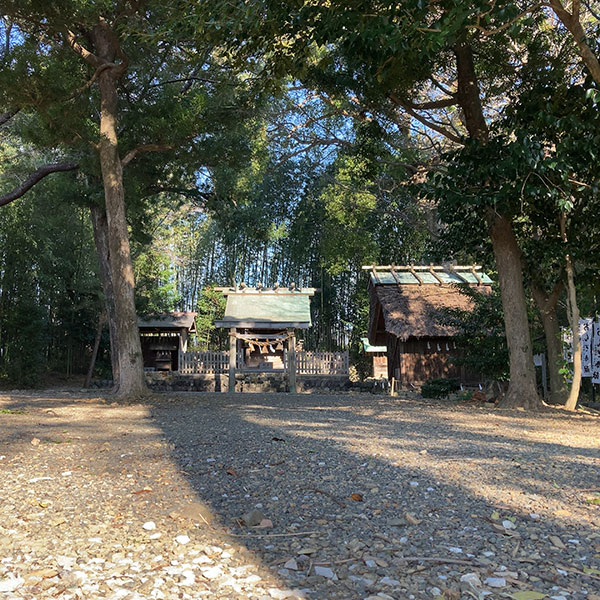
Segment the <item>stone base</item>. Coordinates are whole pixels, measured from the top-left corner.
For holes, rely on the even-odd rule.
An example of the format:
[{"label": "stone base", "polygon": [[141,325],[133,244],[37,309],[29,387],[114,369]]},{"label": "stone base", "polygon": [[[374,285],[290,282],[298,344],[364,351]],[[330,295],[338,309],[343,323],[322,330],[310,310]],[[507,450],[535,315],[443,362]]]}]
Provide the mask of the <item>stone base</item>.
[{"label": "stone base", "polygon": [[[228,374],[204,375],[187,374],[181,375],[176,372],[160,371],[145,372],[147,384],[150,389],[157,392],[228,392]],[[348,376],[340,376],[298,375],[296,379],[297,393],[313,393],[322,394],[350,392],[354,393],[361,392],[365,393],[384,394],[388,392],[388,382],[384,379],[368,379],[364,381],[352,382]],[[289,392],[289,385],[287,373],[260,373],[248,372],[236,374],[235,393],[260,393]],[[94,380],[91,386],[97,388],[112,387],[112,381],[106,380]]]}]

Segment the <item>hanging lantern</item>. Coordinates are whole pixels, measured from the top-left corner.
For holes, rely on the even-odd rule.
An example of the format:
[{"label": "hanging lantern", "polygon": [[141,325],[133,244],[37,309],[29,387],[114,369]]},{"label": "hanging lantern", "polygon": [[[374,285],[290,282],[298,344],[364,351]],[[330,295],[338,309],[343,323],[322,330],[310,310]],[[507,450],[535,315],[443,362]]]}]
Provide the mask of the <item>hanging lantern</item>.
[{"label": "hanging lantern", "polygon": [[278,351],[282,351],[283,349],[283,343],[280,341],[279,341],[276,346],[276,350]]},{"label": "hanging lantern", "polygon": [[441,348],[439,342],[437,345],[437,350],[440,351],[441,351]]}]

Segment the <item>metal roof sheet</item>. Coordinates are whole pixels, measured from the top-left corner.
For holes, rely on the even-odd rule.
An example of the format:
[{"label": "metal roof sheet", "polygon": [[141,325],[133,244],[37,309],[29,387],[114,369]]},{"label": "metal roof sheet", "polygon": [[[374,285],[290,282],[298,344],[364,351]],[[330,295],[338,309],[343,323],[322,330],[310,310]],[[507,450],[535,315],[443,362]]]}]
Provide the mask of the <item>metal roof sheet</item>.
[{"label": "metal roof sheet", "polygon": [[360,339],[363,345],[363,350],[368,353],[387,353],[387,346],[375,346],[370,344],[368,338],[364,337]]},{"label": "metal roof sheet", "polygon": [[267,324],[276,323],[284,325],[288,322],[292,326],[311,326],[310,303],[310,296],[305,294],[250,294],[238,293],[228,295],[225,314],[222,320],[217,323],[218,326],[229,326],[234,327],[239,323],[251,323],[258,328],[261,323]]},{"label": "metal roof sheet", "polygon": [[[450,270],[443,270],[438,267],[434,268],[435,275],[428,270],[422,268],[416,268],[414,274],[405,267],[397,267],[393,270],[379,267],[374,270],[369,271],[370,281],[375,285],[411,285],[428,284],[439,285],[441,279],[444,284],[456,284],[465,283],[477,285],[479,281],[472,271],[461,266],[454,271]],[[476,272],[483,285],[490,285],[493,283],[491,278],[482,271],[478,270]]]},{"label": "metal roof sheet", "polygon": [[175,312],[175,313],[155,315],[149,315],[146,317],[138,317],[138,326],[140,329],[144,328],[167,329],[180,329],[185,328],[191,330],[195,329],[195,318],[197,314],[196,312]]}]

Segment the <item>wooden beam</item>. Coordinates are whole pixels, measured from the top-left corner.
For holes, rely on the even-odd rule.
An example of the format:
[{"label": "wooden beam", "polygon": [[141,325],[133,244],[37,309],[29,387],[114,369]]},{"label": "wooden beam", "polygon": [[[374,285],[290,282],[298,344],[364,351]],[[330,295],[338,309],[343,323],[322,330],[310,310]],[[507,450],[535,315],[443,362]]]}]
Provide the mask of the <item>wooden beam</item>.
[{"label": "wooden beam", "polygon": [[290,393],[296,393],[296,365],[295,336],[295,332],[293,329],[288,331],[289,336],[288,341],[288,358],[289,380],[289,389]]},{"label": "wooden beam", "polygon": [[449,271],[454,274],[461,279],[461,281],[468,284],[469,283],[470,283],[466,278],[462,276],[458,270],[457,270],[451,265]]},{"label": "wooden beam", "polygon": [[237,345],[236,328],[231,328],[229,336],[229,367],[228,390],[228,394],[234,394],[235,392],[236,375],[237,355]]},{"label": "wooden beam", "polygon": [[443,281],[435,271],[434,268],[433,263],[431,263],[429,269],[429,271],[439,283],[441,285],[443,285],[444,282]]},{"label": "wooden beam", "polygon": [[390,271],[394,279],[398,285],[401,285],[401,281],[396,271],[394,263],[393,265],[392,263]]},{"label": "wooden beam", "polygon": [[483,283],[483,282],[476,270],[476,266],[474,264],[471,269],[472,274],[473,274],[477,281],[477,285],[482,285]]},{"label": "wooden beam", "polygon": [[420,286],[423,285],[423,281],[416,272],[413,265],[410,265],[410,271],[412,275],[416,278]]}]

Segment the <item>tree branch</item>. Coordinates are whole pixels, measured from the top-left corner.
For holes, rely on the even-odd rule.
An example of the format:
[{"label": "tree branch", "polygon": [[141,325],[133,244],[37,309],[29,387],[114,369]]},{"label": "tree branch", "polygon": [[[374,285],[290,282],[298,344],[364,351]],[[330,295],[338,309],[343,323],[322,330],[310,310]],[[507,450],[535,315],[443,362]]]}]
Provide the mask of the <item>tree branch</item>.
[{"label": "tree branch", "polygon": [[20,106],[19,108],[11,109],[10,110],[3,113],[0,113],[0,126],[4,125],[7,122],[17,114],[21,109]]},{"label": "tree branch", "polygon": [[508,21],[494,29],[487,29],[480,25],[479,24],[479,18],[478,23],[472,26],[475,29],[481,32],[485,36],[491,36],[501,32],[509,27],[524,17],[533,12],[539,8],[544,5],[544,2],[538,2],[522,12],[509,21]]},{"label": "tree branch", "polygon": [[96,69],[100,68],[105,62],[98,57],[76,41],[76,35],[68,29],[65,36],[68,46],[86,61],[88,64],[92,65]]},{"label": "tree branch", "polygon": [[172,145],[149,144],[145,144],[137,147],[129,151],[124,157],[121,162],[123,167],[130,163],[137,155],[141,153],[152,152],[156,152],[165,151],[173,149]]},{"label": "tree branch", "polygon": [[80,167],[77,163],[67,162],[60,163],[48,164],[37,169],[20,185],[10,192],[0,197],[0,206],[6,205],[22,196],[44,178],[52,173],[76,170]]},{"label": "tree branch", "polygon": [[95,71],[91,78],[87,81],[85,85],[80,88],[76,90],[69,96],[68,100],[72,100],[79,95],[92,86],[96,80],[106,69],[113,68],[119,68],[119,66],[113,63],[107,62],[100,65]]},{"label": "tree branch", "polygon": [[446,128],[439,126],[427,119],[426,119],[420,115],[407,104],[394,94],[390,94],[389,97],[396,105],[402,107],[408,113],[424,125],[434,131],[435,131],[448,139],[458,144],[463,145],[461,138],[452,133]]},{"label": "tree branch", "polygon": [[578,2],[573,2],[573,14],[569,13],[564,6],[561,0],[547,0],[544,6],[549,6],[574,38],[580,54],[592,77],[596,83],[600,85],[600,61],[587,42],[587,36],[579,18],[579,13],[580,7]]},{"label": "tree branch", "polygon": [[428,110],[444,108],[452,106],[456,106],[459,102],[454,98],[447,98],[444,99],[417,104],[410,101],[406,101],[406,103],[411,109],[416,110]]}]

